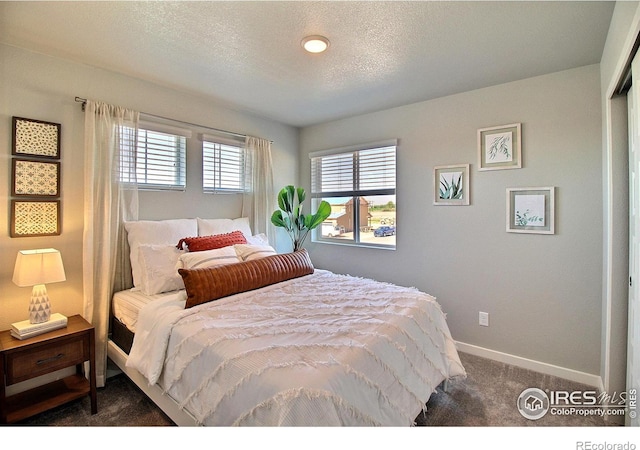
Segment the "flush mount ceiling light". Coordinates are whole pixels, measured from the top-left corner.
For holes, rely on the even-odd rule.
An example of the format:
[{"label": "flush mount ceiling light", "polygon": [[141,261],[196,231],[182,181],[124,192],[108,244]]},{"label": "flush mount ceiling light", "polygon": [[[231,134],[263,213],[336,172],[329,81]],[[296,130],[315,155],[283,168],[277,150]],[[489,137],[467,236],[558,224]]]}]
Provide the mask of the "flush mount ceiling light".
[{"label": "flush mount ceiling light", "polygon": [[323,36],[316,35],[312,36],[309,36],[303,39],[301,43],[305,50],[311,53],[319,53],[323,52],[328,48],[329,44],[329,40]]}]

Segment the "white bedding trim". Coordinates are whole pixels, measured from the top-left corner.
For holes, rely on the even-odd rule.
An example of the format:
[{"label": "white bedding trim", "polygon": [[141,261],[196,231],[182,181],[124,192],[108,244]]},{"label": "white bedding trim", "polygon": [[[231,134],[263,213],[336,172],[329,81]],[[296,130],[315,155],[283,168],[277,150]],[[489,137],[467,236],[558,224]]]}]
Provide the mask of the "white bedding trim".
[{"label": "white bedding trim", "polygon": [[[269,364],[258,371],[247,375],[238,381],[218,402],[211,404],[207,414],[205,420],[215,411],[217,405],[223,401],[231,399],[238,389],[244,384],[253,382],[265,372],[282,368],[310,367],[318,369],[323,367],[336,366],[341,364],[337,361],[333,360],[312,363],[307,361],[288,362],[279,364]],[[365,385],[387,404],[395,410],[399,416],[404,416],[408,422],[416,418],[414,417],[408,417],[406,408],[394,401],[381,389],[381,387],[372,381],[363,373],[347,365],[345,373],[352,377],[357,378],[359,383]],[[317,397],[322,396],[333,399],[340,398],[327,391],[316,390],[314,395]],[[281,394],[279,394],[274,397],[253,408],[253,411],[261,407],[268,405],[270,401],[276,401]],[[300,393],[302,388],[288,390],[283,392],[293,392]],[[252,415],[250,410],[245,416]],[[415,401],[422,401],[417,396]],[[242,422],[242,417],[237,420]],[[310,392],[315,391],[311,388]]]},{"label": "white bedding trim", "polygon": [[[127,362],[127,366],[137,370],[148,379],[150,385],[154,385],[158,381],[167,351],[167,345],[173,326],[181,319],[194,315],[197,321],[201,319],[196,314],[201,310],[211,307],[213,302],[204,303],[188,309],[184,309],[186,302],[186,291],[182,291],[183,296],[177,299],[172,297],[145,305],[140,311],[138,317],[138,326]],[[254,295],[255,291],[251,291],[238,294],[222,299],[217,300],[218,305],[230,300],[237,300]],[[279,285],[272,285],[260,289],[257,291],[267,291],[275,288]],[[279,284],[280,285],[291,283],[291,279]]]},{"label": "white bedding trim", "polygon": [[[350,404],[343,399],[329,392],[315,389],[294,388],[280,392],[273,397],[262,402],[240,417],[231,425],[235,426],[250,425],[263,421],[259,417],[260,414],[268,414],[270,410],[275,409],[280,406],[289,404],[293,401],[302,398],[311,402],[325,401],[335,407],[334,412],[348,413],[353,422],[363,426],[383,426],[384,424]],[[345,417],[339,417],[340,422],[346,422]],[[308,423],[307,426],[313,426],[313,423]]]},{"label": "white bedding trim", "polygon": [[135,333],[138,319],[139,311],[146,305],[153,302],[170,299],[183,301],[185,295],[184,290],[168,292],[154,295],[146,295],[137,287],[115,293],[112,300],[114,316],[128,328],[131,332]]},{"label": "white bedding trim", "polygon": [[185,309],[183,300],[154,301],[140,311],[137,331],[127,365],[141,372],[152,386],[157,383],[202,425],[363,425],[367,424],[410,425],[440,382],[448,378],[465,375],[447,327],[444,314],[434,298],[417,290],[315,270],[314,274]]},{"label": "white bedding trim", "polygon": [[[215,377],[237,361],[257,353],[272,351],[282,351],[299,350],[320,349],[324,351],[339,349],[345,345],[335,344],[315,344],[311,346],[293,345],[282,345],[250,350],[242,353],[239,353],[226,360],[204,379],[202,383],[183,400],[180,405],[183,407],[194,397],[198,395],[211,384]],[[379,358],[369,349],[363,345],[354,345],[351,347],[358,347],[393,376],[394,378],[398,378],[398,373],[391,367]],[[290,362],[274,364],[269,360],[268,364],[257,371],[250,374],[254,376],[258,373],[270,368],[277,367],[293,367],[300,362]],[[403,383],[399,383],[414,397],[415,400],[420,401],[419,396],[407,386]],[[310,367],[317,367],[322,364],[318,362],[303,361],[303,365]],[[418,373],[412,365],[411,366],[419,377],[420,376],[425,383],[429,383],[429,380]],[[237,383],[224,396],[229,396],[236,387]],[[363,373],[350,369],[355,373],[360,373],[363,379],[367,378]],[[237,339],[242,339],[245,337],[239,336],[233,336]],[[333,360],[333,364],[339,364],[337,361]],[[170,390],[169,386],[166,390]]]},{"label": "white bedding trim", "polygon": [[189,314],[190,310],[184,308],[186,301],[186,291],[181,291],[178,295],[155,301],[144,306],[139,313],[137,325],[132,348],[127,363],[127,367],[134,368],[147,378],[150,385],[154,385],[160,376],[171,329],[176,322],[182,317]]}]

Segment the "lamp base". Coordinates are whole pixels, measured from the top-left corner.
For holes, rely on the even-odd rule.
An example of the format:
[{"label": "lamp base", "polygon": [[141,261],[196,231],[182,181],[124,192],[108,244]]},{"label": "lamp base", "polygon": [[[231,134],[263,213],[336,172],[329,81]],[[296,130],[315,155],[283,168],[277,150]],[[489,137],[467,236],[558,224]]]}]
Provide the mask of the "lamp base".
[{"label": "lamp base", "polygon": [[43,284],[33,286],[31,300],[29,306],[29,319],[31,324],[43,323],[49,321],[51,314],[51,307],[45,284]]}]

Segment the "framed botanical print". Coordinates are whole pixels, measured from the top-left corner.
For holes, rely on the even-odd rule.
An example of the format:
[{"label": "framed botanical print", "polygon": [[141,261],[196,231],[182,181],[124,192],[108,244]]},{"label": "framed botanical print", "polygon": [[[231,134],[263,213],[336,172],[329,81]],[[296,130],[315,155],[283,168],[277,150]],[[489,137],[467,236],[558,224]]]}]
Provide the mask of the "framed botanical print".
[{"label": "framed botanical print", "polygon": [[60,195],[60,162],[56,161],[34,160],[27,159],[13,158],[12,165],[12,196],[34,196],[57,197]]},{"label": "framed botanical print", "polygon": [[533,188],[508,188],[506,198],[506,231],[516,233],[551,234],[555,233],[555,187],[535,187]]},{"label": "framed botanical print", "polygon": [[513,123],[515,124],[479,129],[478,132],[478,147],[479,169],[481,171],[511,169],[522,168],[521,123]]},{"label": "framed botanical print", "polygon": [[13,117],[12,120],[13,133],[12,138],[12,154],[16,156],[29,156],[56,159],[60,158],[60,140],[61,124],[17,117]]},{"label": "framed botanical print", "polygon": [[456,165],[438,166],[434,167],[434,205],[469,205],[470,196],[469,187],[469,164]]}]

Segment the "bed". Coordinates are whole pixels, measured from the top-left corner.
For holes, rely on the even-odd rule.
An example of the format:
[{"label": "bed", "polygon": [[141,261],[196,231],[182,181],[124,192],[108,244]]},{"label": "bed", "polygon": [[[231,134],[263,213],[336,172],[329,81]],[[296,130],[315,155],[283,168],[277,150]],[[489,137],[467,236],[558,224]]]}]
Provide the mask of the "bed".
[{"label": "bed", "polygon": [[[212,228],[213,221],[196,223],[193,230],[180,229],[165,233],[139,233],[132,224],[128,229],[131,252],[143,257],[131,261],[135,280],[138,274],[139,286],[114,294],[112,331],[107,354],[145,393],[179,425],[231,426],[411,426],[438,385],[449,379],[466,376],[443,313],[435,299],[420,290],[316,269],[306,251],[278,255],[261,236],[252,236],[250,229],[235,222]],[[191,241],[191,251],[165,249],[188,236],[226,236],[233,227],[250,240],[213,249],[193,251],[198,240]],[[155,246],[153,270],[145,267],[143,246]],[[147,279],[166,286],[149,289],[142,278],[145,271]],[[136,242],[138,235],[154,243]],[[157,282],[157,277],[173,279]],[[164,259],[158,257],[162,247]]]}]

